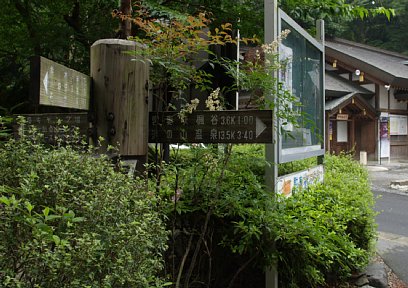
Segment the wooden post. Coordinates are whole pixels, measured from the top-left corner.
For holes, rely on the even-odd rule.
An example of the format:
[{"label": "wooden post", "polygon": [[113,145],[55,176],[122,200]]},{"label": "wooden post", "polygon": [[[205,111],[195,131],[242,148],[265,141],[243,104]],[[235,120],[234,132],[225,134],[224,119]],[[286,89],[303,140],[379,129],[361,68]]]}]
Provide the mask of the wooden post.
[{"label": "wooden post", "polygon": [[95,42],[91,48],[91,76],[93,79],[93,86],[95,122],[97,136],[107,139],[105,149],[107,144],[116,146],[119,145],[119,155],[134,158],[146,159],[147,152],[148,120],[148,90],[146,89],[149,76],[149,65],[141,61],[132,61],[132,56],[123,52],[133,50],[142,49],[140,45],[132,41],[117,39],[103,39]]}]

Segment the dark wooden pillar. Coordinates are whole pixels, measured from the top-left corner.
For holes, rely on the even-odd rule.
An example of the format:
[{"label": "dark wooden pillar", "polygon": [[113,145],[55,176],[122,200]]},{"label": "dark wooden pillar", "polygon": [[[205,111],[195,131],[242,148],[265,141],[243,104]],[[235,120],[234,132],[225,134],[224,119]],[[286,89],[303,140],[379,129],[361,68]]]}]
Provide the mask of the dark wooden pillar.
[{"label": "dark wooden pillar", "polygon": [[106,139],[107,144],[115,146],[119,145],[119,154],[123,156],[136,157],[146,157],[147,153],[148,129],[147,130],[148,120],[148,92],[146,88],[149,75],[149,67],[145,62],[139,61],[132,61],[132,56],[123,52],[134,50],[142,49],[140,45],[132,41],[117,39],[103,39],[94,43],[91,48],[91,76],[93,80],[94,108],[97,135]]},{"label": "dark wooden pillar", "polygon": [[[350,151],[354,148],[356,147],[355,134],[355,118],[353,114],[351,117],[350,138],[350,145],[349,149]],[[359,151],[355,151],[356,152],[356,156]]]}]

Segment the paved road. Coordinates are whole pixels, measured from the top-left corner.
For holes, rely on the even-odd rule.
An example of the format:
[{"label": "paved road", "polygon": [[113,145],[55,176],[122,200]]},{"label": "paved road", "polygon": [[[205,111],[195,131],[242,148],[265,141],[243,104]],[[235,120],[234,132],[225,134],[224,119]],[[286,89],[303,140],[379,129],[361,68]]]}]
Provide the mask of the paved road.
[{"label": "paved road", "polygon": [[376,219],[378,224],[379,237],[377,245],[377,249],[387,265],[391,268],[400,279],[408,284],[408,193],[397,190],[390,187],[390,183],[395,180],[403,180],[408,179],[408,163],[388,163],[381,166],[368,166],[373,193],[377,196],[381,196],[377,199],[376,206],[376,210],[380,212]]}]

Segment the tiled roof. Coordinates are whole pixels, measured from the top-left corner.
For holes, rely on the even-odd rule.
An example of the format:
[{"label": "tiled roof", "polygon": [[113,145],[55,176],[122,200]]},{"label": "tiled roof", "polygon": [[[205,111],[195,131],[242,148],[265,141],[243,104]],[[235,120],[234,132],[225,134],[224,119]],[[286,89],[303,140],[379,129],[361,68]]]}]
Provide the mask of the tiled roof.
[{"label": "tiled roof", "polygon": [[325,109],[326,111],[330,111],[336,108],[341,104],[346,101],[350,99],[356,95],[356,93],[350,93],[346,95],[335,99],[330,101],[326,101],[325,105]]},{"label": "tiled roof", "polygon": [[326,55],[332,58],[347,64],[350,67],[357,69],[371,75],[382,84],[390,84],[395,87],[408,88],[408,65],[408,56],[361,44],[345,40],[335,38],[335,39],[325,41],[326,48],[325,49]]},{"label": "tiled roof", "polygon": [[342,77],[333,72],[325,71],[325,88],[327,96],[342,96],[353,92],[358,93],[364,95],[368,95],[370,96],[374,94],[373,92]]},{"label": "tiled roof", "polygon": [[363,115],[368,117],[374,119],[376,115],[375,109],[357,93],[353,92],[338,98],[328,101],[326,101],[325,106],[325,110],[330,113],[337,113],[338,109],[346,106],[355,111],[360,111],[362,110],[366,112]]}]

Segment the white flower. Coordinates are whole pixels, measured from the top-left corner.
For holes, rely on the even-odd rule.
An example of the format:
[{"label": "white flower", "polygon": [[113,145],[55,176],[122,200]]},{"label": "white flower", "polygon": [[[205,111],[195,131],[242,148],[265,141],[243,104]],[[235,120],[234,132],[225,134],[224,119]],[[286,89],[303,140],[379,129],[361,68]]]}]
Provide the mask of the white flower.
[{"label": "white flower", "polygon": [[195,98],[196,99],[192,99],[189,104],[186,104],[185,107],[183,107],[179,113],[179,118],[182,123],[184,123],[187,117],[187,114],[192,114],[197,108],[199,104],[199,99]]},{"label": "white flower", "polygon": [[212,92],[211,92],[209,96],[205,102],[206,104],[206,106],[210,111],[221,110],[221,102],[219,99],[220,88],[219,87]]},{"label": "white flower", "polygon": [[268,44],[263,44],[261,47],[263,51],[266,55],[270,55],[276,53],[279,46],[279,43],[281,43],[283,39],[287,38],[287,37],[290,32],[290,30],[288,29],[283,30],[281,33],[277,38],[277,39]]}]

